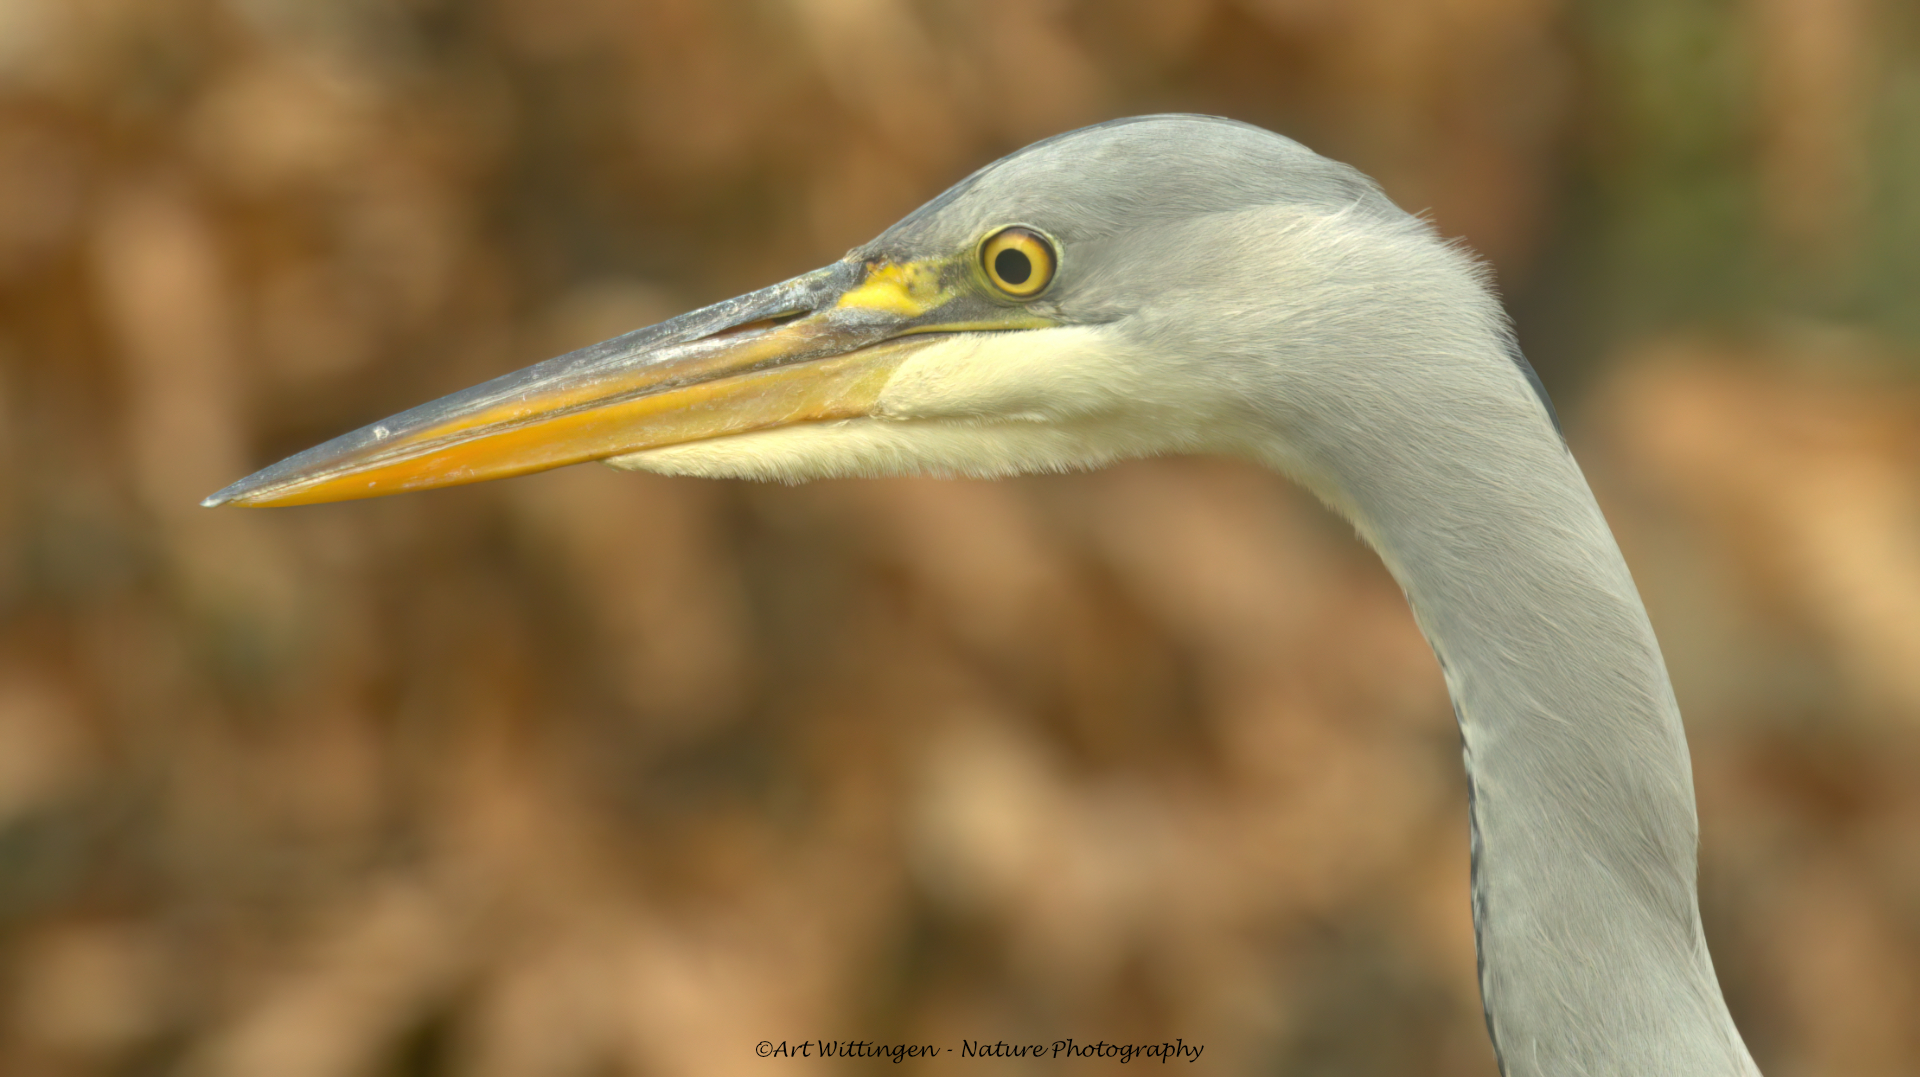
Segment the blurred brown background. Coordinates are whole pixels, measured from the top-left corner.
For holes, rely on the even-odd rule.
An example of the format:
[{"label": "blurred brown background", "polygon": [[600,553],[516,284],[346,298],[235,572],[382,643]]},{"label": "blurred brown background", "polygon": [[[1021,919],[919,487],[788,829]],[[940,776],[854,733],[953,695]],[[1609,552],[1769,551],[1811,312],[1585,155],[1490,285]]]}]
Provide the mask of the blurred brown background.
[{"label": "blurred brown background", "polygon": [[1169,460],[1018,482],[856,481],[788,489],[628,475],[592,467],[416,497],[280,512],[200,511],[195,501],[260,464],[434,395],[829,261],[979,164],[1057,130],[1141,111],[1215,111],[1272,127],[1357,166],[1488,256],[1646,593],[1689,721],[1702,804],[1704,913],[1733,1009],[1770,1077],[1920,1073],[1920,11],[1899,0],[0,0],[0,1074],[232,1077],[728,1075],[883,1066],[755,1059],[758,1039],[1199,1041],[1209,1073],[1492,1075],[1475,989],[1459,743],[1439,675],[1391,580],[1346,529],[1279,479],[1226,461]]}]

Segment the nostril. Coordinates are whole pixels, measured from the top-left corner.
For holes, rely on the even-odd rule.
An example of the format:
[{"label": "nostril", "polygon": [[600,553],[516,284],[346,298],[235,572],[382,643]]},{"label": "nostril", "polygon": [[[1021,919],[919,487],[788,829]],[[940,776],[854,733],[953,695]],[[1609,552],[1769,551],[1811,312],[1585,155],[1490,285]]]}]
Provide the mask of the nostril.
[{"label": "nostril", "polygon": [[720,330],[708,335],[707,339],[715,339],[778,327],[804,316],[808,311],[800,308],[740,323]]}]

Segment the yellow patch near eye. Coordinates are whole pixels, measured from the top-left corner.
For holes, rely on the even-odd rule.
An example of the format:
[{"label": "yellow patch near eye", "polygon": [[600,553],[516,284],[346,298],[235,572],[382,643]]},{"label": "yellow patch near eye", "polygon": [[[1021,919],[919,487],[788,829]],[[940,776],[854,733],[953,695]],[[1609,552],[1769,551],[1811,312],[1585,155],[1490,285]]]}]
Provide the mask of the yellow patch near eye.
[{"label": "yellow patch near eye", "polygon": [[837,306],[876,310],[906,318],[915,317],[939,306],[951,297],[951,289],[942,286],[938,264],[930,262],[911,262],[902,264],[885,263],[872,265],[862,283],[841,296]]},{"label": "yellow patch near eye", "polygon": [[982,267],[990,282],[1005,295],[1021,299],[1037,296],[1049,285],[1057,269],[1057,261],[1052,244],[1038,232],[1021,226],[1009,226],[993,234],[982,244],[980,254]]}]

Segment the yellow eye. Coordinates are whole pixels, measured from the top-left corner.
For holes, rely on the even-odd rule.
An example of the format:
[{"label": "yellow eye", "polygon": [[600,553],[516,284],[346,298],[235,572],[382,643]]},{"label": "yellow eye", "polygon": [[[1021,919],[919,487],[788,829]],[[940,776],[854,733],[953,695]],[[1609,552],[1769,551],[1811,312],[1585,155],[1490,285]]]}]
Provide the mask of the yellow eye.
[{"label": "yellow eye", "polygon": [[981,260],[985,273],[996,288],[1014,298],[1031,298],[1041,293],[1053,279],[1057,263],[1053,248],[1045,237],[1027,227],[1011,226],[994,233],[981,246]]}]

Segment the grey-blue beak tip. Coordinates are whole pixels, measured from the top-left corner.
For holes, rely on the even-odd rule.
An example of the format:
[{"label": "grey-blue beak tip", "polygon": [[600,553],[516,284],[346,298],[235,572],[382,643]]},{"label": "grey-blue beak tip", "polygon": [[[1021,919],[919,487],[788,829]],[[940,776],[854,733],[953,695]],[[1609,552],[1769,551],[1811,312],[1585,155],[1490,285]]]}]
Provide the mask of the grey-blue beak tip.
[{"label": "grey-blue beak tip", "polygon": [[219,490],[203,499],[199,504],[204,508],[216,508],[228,504],[242,493],[241,489],[246,483],[242,480]]}]

